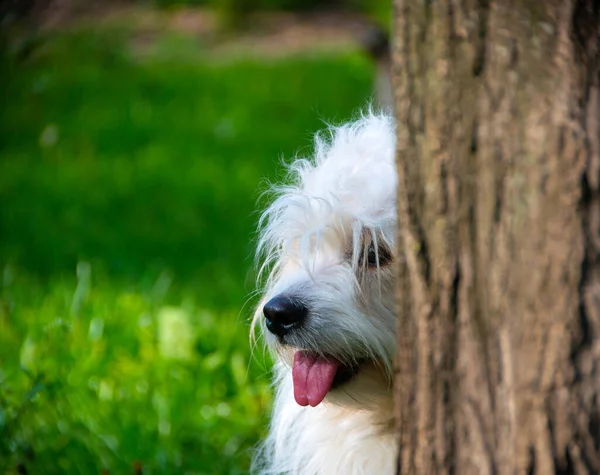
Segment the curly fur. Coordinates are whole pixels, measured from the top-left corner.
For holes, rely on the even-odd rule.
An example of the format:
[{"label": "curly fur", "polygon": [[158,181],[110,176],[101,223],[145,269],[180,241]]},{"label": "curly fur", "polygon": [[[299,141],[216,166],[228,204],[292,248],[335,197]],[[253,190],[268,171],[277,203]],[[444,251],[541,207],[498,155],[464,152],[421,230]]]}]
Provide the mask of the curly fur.
[{"label": "curly fur", "polygon": [[[267,345],[276,353],[275,378],[275,399],[269,434],[255,457],[253,468],[254,473],[307,475],[328,474],[379,474],[394,473],[396,445],[393,433],[392,366],[395,351],[394,276],[392,266],[396,227],[395,125],[391,116],[369,112],[353,123],[329,128],[327,133],[316,136],[314,159],[297,159],[290,167],[291,185],[276,188],[277,197],[261,218],[258,251],[263,263],[261,271],[268,274],[262,300],[252,321],[262,329]],[[323,402],[316,407],[302,407],[294,401],[291,368],[294,352],[300,349],[333,358],[348,366],[366,361],[350,381],[329,392]],[[261,310],[266,301],[279,294],[292,295],[310,303],[310,315],[305,325],[282,340],[266,331]]]}]

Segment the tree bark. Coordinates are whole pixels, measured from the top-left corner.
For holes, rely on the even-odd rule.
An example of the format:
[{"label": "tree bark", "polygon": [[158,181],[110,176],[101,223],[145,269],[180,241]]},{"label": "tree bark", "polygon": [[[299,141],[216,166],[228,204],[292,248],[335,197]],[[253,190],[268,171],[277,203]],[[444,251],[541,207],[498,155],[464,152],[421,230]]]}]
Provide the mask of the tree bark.
[{"label": "tree bark", "polygon": [[400,474],[600,474],[600,21],[598,0],[493,1],[487,0],[395,0],[395,35],[393,47],[393,79],[398,130],[398,276],[398,344],[396,390]]}]

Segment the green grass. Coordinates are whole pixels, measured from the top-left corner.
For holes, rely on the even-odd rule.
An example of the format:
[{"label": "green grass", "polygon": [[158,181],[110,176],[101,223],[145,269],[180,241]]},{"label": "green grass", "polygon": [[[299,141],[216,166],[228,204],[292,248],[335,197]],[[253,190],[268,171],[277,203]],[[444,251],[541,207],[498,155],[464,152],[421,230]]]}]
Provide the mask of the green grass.
[{"label": "green grass", "polygon": [[251,448],[263,431],[269,414],[268,363],[250,354],[247,321],[252,302],[243,306],[253,288],[252,255],[257,202],[265,180],[282,178],[281,158],[310,153],[312,133],[323,127],[323,120],[338,121],[351,117],[370,97],[371,71],[369,63],[358,54],[333,55],[317,54],[274,60],[214,58],[198,46],[168,38],[152,57],[137,58],[128,51],[125,31],[81,32],[47,36],[31,53],[2,53],[0,96],[0,261],[3,270],[0,300],[0,473],[16,473],[24,467],[31,473],[57,474],[132,473],[140,463],[144,473],[240,473],[247,472]]}]

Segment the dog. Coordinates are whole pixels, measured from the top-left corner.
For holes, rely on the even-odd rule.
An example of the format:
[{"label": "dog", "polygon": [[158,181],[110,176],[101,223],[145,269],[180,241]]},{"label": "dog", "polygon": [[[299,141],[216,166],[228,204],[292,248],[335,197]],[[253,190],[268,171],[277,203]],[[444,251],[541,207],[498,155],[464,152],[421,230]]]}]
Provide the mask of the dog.
[{"label": "dog", "polygon": [[253,327],[260,328],[267,345],[275,355],[274,377],[275,397],[269,432],[254,458],[252,472],[262,474],[325,475],[340,474],[390,474],[395,472],[397,451],[393,416],[392,369],[396,346],[394,285],[396,213],[395,123],[390,115],[369,111],[352,123],[330,128],[316,137],[314,159],[296,159],[289,167],[291,185],[275,188],[276,197],[259,221],[258,255],[262,263],[261,271],[267,276],[262,298],[253,319]]}]

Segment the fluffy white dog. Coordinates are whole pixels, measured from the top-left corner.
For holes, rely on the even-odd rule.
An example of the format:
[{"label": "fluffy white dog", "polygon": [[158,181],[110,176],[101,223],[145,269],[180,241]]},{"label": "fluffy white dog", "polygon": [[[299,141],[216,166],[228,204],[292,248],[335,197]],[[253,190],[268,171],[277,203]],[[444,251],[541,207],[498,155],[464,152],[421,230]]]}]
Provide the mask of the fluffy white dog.
[{"label": "fluffy white dog", "polygon": [[364,474],[377,475],[394,473],[396,460],[396,443],[393,430],[392,367],[395,349],[394,274],[393,269],[396,214],[395,126],[392,117],[368,113],[355,123],[329,128],[330,137],[316,136],[314,160],[298,159],[291,166],[293,185],[277,188],[277,197],[261,218],[259,254],[264,256],[264,267],[270,270],[263,298],[253,321],[264,330],[268,346],[276,353],[275,380],[276,393],[270,431],[254,462],[254,471],[263,474]]}]

